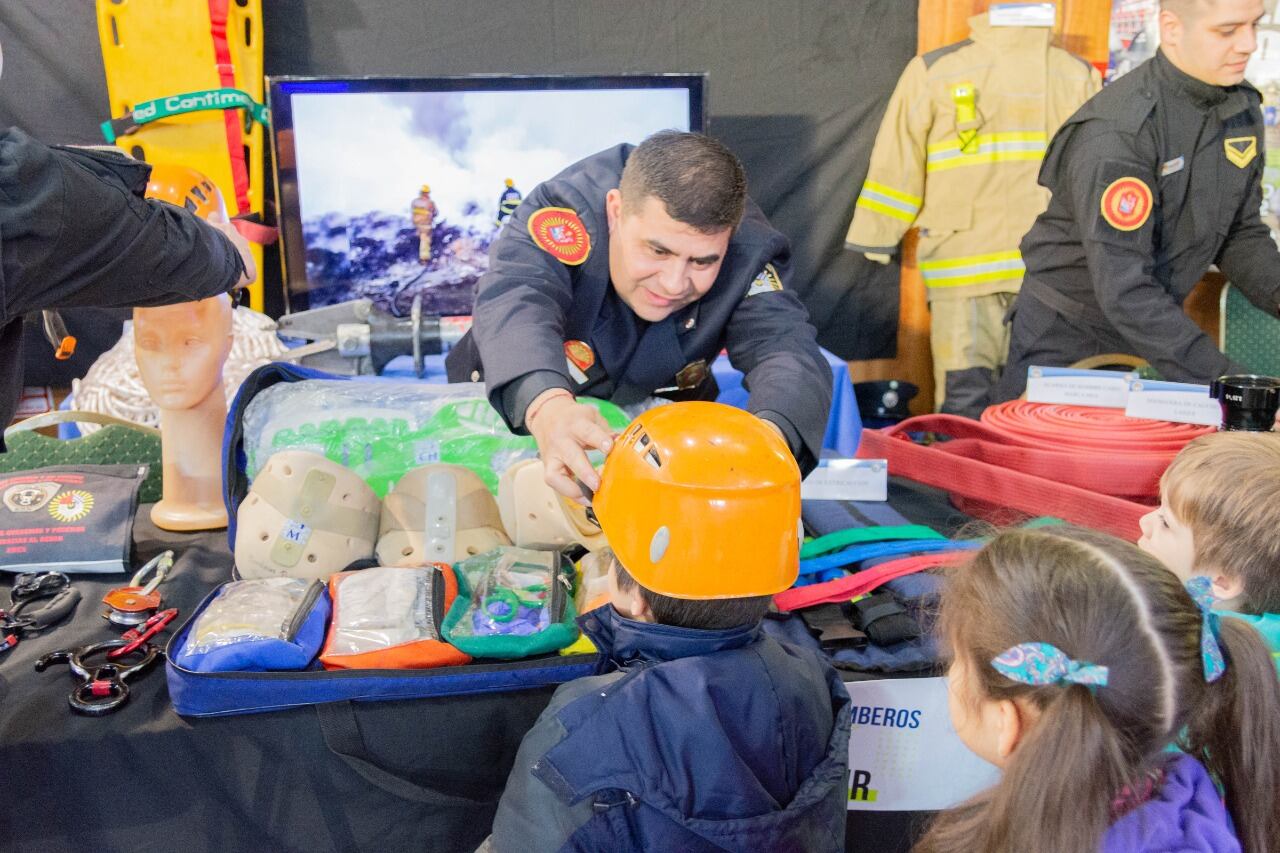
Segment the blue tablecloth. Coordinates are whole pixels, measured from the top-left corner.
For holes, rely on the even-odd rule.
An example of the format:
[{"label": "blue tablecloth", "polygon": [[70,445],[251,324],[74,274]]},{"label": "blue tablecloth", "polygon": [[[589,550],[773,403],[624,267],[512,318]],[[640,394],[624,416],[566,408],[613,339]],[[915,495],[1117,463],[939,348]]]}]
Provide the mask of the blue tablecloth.
[{"label": "blue tablecloth", "polygon": [[[833,374],[833,401],[824,438],[824,448],[840,456],[853,456],[857,446],[862,426],[856,401],[848,372],[847,363],[830,352],[822,350]],[[742,384],[743,374],[732,367],[727,358],[722,356],[713,363],[712,370],[720,388],[718,401],[741,408],[746,406],[748,395]],[[447,382],[443,355],[424,357],[424,382],[442,384]],[[412,359],[407,355],[390,361],[383,373],[384,377],[402,379],[413,378]],[[66,439],[77,437],[80,433],[75,424],[61,424],[58,437]],[[62,408],[70,408],[74,399],[69,396],[64,402]]]}]

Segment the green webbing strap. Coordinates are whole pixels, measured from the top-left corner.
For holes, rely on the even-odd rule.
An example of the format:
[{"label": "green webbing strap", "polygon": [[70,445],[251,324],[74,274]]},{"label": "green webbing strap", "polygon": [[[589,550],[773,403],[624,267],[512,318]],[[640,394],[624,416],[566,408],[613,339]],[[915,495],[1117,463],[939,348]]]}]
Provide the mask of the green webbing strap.
[{"label": "green webbing strap", "polygon": [[147,123],[186,113],[210,110],[245,109],[252,119],[265,127],[269,125],[269,114],[267,108],[253,99],[249,94],[235,88],[218,88],[172,95],[138,104],[128,115],[101,123],[101,129],[107,142],[114,143],[118,137],[133,133]]},{"label": "green webbing strap", "polygon": [[1062,525],[1067,522],[1059,518],[1051,516],[1039,516],[1029,519],[1020,526],[1026,529],[1033,529],[1042,527]]},{"label": "green webbing strap", "polygon": [[945,536],[924,525],[897,525],[846,529],[822,536],[804,543],[800,551],[800,559],[808,559],[833,551],[840,550],[852,545],[900,540],[945,540]]}]

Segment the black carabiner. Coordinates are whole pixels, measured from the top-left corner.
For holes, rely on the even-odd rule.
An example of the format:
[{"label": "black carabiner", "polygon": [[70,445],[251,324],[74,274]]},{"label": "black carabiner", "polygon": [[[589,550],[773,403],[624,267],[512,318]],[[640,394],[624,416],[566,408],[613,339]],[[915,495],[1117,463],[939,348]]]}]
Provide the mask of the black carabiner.
[{"label": "black carabiner", "polygon": [[91,667],[86,661],[91,656],[128,645],[129,641],[120,639],[101,642],[73,649],[61,650],[44,655],[35,664],[36,672],[42,672],[50,665],[68,663],[73,677],[81,681],[68,696],[68,703],[75,712],[90,716],[101,716],[114,712],[129,700],[129,688],[126,681],[144,672],[153,665],[159,656],[158,648],[147,644],[130,653],[142,656],[137,662],[130,664],[110,662]]}]

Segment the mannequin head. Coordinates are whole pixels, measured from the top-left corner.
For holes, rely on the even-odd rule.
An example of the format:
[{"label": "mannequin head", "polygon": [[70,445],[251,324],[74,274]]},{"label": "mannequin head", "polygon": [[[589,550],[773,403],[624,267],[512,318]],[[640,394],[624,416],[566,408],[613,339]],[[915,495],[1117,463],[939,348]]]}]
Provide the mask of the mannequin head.
[{"label": "mannequin head", "polygon": [[159,307],[135,309],[133,316],[136,357],[143,383],[161,410],[182,410],[196,407],[221,387],[223,365],[232,344],[232,306],[228,295],[219,295],[204,300]]}]

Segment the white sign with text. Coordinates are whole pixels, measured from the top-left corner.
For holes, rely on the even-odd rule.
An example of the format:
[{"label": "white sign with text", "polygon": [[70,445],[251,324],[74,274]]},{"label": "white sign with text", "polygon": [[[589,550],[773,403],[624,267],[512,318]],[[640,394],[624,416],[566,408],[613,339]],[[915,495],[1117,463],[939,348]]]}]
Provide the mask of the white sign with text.
[{"label": "white sign with text", "polygon": [[850,777],[848,809],[863,811],[934,811],[951,807],[998,782],[998,769],[975,755],[961,742],[949,719],[946,678],[937,678],[885,679],[845,683],[853,704],[849,757]]},{"label": "white sign with text", "polygon": [[1138,379],[1137,373],[1100,370],[1030,366],[1028,370],[1027,398],[1030,402],[1117,408],[1125,408],[1131,382]]},{"label": "white sign with text", "polygon": [[836,458],[821,460],[818,466],[803,480],[801,496],[803,500],[887,501],[887,461],[883,459],[864,459]]}]

